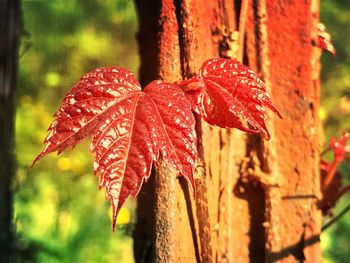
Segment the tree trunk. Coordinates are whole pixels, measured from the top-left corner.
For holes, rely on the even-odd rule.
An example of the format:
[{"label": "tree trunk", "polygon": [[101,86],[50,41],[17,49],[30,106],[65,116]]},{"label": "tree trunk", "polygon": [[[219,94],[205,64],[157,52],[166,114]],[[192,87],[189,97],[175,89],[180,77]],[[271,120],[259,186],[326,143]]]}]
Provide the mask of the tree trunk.
[{"label": "tree trunk", "polygon": [[319,121],[316,114],[319,101],[319,88],[318,83],[320,51],[312,45],[317,36],[316,27],[318,20],[318,1],[218,0],[214,1],[198,0],[154,0],[146,1],[136,1],[140,24],[139,42],[142,64],[140,74],[144,85],[153,78],[160,78],[170,82],[197,72],[204,60],[217,56],[236,58],[253,68],[266,82],[274,104],[284,116],[282,120],[268,114],[267,123],[272,139],[266,142],[259,136],[248,135],[238,131],[211,127],[197,120],[200,155],[195,177],[198,193],[195,199],[183,179],[176,179],[176,172],[164,167],[158,171],[156,180],[149,182],[138,197],[138,222],[135,232],[135,262],[244,262],[320,262],[319,240],[321,215],[316,206],[316,200],[320,197],[319,174]]},{"label": "tree trunk", "polygon": [[1,0],[0,3],[0,128],[0,205],[0,248],[1,262],[9,262],[13,251],[13,239],[12,212],[12,180],[15,174],[14,139],[14,113],[15,109],[14,96],[16,84],[19,39],[20,33],[20,4],[19,0]]}]

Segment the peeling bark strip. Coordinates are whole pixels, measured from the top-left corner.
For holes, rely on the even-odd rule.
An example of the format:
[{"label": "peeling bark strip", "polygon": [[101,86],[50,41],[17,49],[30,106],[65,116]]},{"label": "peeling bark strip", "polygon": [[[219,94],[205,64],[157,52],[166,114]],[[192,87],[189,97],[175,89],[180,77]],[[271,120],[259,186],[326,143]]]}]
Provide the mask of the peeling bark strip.
[{"label": "peeling bark strip", "polygon": [[10,259],[13,254],[13,236],[12,215],[13,211],[12,206],[12,182],[15,175],[14,137],[14,123],[15,105],[14,101],[16,82],[20,28],[20,2],[17,0],[0,1],[0,127],[1,125],[0,134],[0,212],[0,253],[2,262],[10,262]]}]

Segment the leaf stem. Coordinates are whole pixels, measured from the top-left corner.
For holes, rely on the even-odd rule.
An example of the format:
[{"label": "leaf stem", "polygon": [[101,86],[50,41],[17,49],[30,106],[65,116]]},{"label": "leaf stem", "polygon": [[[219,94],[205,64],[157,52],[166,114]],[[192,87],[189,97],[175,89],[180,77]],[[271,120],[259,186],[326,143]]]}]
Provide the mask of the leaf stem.
[{"label": "leaf stem", "polygon": [[335,175],[337,170],[337,166],[340,164],[338,163],[334,160],[334,161],[331,165],[331,167],[324,180],[322,184],[322,189],[327,189],[327,188],[330,184]]}]

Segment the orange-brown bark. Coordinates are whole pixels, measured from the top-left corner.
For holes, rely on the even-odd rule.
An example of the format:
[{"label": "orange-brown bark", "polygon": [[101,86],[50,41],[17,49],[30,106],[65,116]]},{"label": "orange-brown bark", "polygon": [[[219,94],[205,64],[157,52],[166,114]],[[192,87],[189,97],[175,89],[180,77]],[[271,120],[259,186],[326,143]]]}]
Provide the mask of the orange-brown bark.
[{"label": "orange-brown bark", "polygon": [[[267,223],[266,232],[267,262],[298,262],[302,260],[306,262],[320,262],[319,240],[321,216],[316,206],[316,199],[319,195],[319,141],[318,137],[319,125],[316,112],[318,107],[319,92],[318,87],[314,85],[319,73],[319,59],[315,53],[319,51],[312,46],[313,38],[315,34],[315,15],[319,11],[314,9],[310,2],[299,1],[280,4],[274,1],[255,0],[254,9],[248,35],[248,49],[252,55],[248,55],[250,66],[259,71],[269,87],[273,102],[284,116],[283,120],[271,119],[269,121],[272,139],[269,143],[263,142],[263,152],[257,148],[257,153],[260,158],[260,165],[268,184],[265,188],[266,219]],[[258,24],[257,29],[254,25]]]},{"label": "orange-brown bark", "polygon": [[[171,1],[163,0],[158,3],[151,1],[159,10],[152,13],[157,14],[160,26],[150,28],[141,27],[140,45],[147,30],[152,30],[150,36],[157,36],[157,40],[147,42],[157,43],[157,56],[141,53],[142,61],[141,76],[154,65],[158,65],[156,74],[169,81],[188,76],[197,71],[205,59],[218,56],[237,57],[257,71],[269,87],[273,102],[285,117],[281,120],[268,114],[267,121],[272,139],[264,142],[259,136],[247,135],[234,130],[221,129],[202,124],[203,153],[197,170],[196,177],[199,193],[195,200],[184,180],[174,179],[174,171],[162,175],[164,181],[158,181],[147,190],[157,192],[156,216],[149,211],[145,213],[142,208],[150,206],[139,199],[139,222],[149,222],[155,219],[156,224],[147,223],[150,228],[138,226],[135,239],[139,243],[135,248],[137,262],[152,262],[152,257],[145,258],[139,255],[146,250],[137,235],[142,232],[148,243],[155,246],[157,262],[297,262],[302,259],[306,262],[320,262],[319,239],[321,216],[316,207],[316,199],[319,195],[319,122],[316,115],[319,97],[318,77],[319,71],[319,50],[312,45],[318,19],[318,1],[267,1],[263,0],[231,1],[226,0],[209,1],[201,0]],[[140,8],[142,0],[137,2],[141,21],[152,11]],[[168,187],[161,186],[167,180],[173,180]],[[163,220],[170,229],[158,224]],[[152,232],[156,231],[156,239],[152,241]],[[160,244],[159,239],[173,244]],[[164,246],[165,251],[160,251],[159,246]],[[176,211],[170,217],[168,211]],[[165,214],[160,209],[168,209]],[[238,47],[237,42],[245,44]],[[169,200],[162,198],[168,195]]]}]

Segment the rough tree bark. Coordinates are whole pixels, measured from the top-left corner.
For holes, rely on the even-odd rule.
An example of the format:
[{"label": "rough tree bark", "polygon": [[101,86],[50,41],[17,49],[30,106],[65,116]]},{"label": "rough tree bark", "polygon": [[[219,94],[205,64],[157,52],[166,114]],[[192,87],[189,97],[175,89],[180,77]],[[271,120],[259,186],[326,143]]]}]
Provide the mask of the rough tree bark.
[{"label": "rough tree bark", "polygon": [[318,0],[307,1],[225,0],[162,0],[142,1],[136,1],[140,24],[139,40],[142,63],[140,73],[143,84],[155,78],[173,81],[181,77],[185,78],[197,71],[205,59],[218,56],[236,58],[256,70],[268,85],[273,102],[283,115],[282,121],[268,114],[267,123],[272,139],[266,142],[259,136],[247,135],[235,130],[218,129],[198,122],[198,134],[202,133],[199,147],[203,150],[195,175],[199,193],[195,200],[186,183],[181,179],[176,179],[176,172],[161,164],[156,180],[149,182],[141,192],[138,201],[138,222],[135,232],[135,262],[320,262],[319,240],[321,215],[316,206],[316,200],[320,197],[319,174],[319,121],[316,114],[319,101],[319,88],[318,84],[320,51],[312,44],[317,36],[316,27],[318,20]]},{"label": "rough tree bark", "polygon": [[12,205],[12,180],[15,174],[14,139],[14,108],[15,110],[14,96],[16,84],[16,79],[18,56],[18,51],[20,31],[20,0],[1,0],[0,3],[0,128],[0,217],[0,248],[1,262],[9,262],[13,249]]}]

